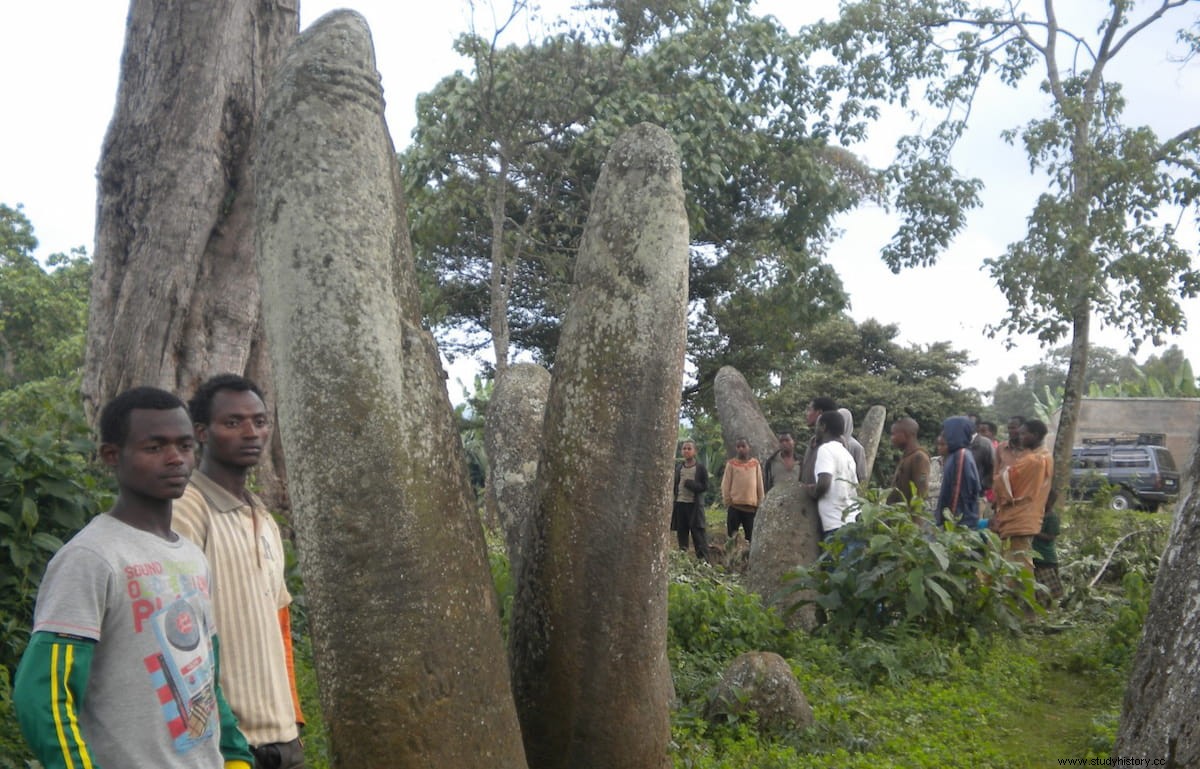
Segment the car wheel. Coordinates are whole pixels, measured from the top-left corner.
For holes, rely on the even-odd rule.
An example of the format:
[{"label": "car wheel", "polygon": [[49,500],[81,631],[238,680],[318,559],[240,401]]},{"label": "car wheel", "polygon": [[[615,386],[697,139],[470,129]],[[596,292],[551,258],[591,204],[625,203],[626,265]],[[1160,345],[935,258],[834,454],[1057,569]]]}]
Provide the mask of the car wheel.
[{"label": "car wheel", "polygon": [[1114,510],[1127,510],[1131,509],[1135,506],[1135,502],[1132,496],[1129,492],[1122,490],[1113,494],[1110,501],[1110,508]]}]

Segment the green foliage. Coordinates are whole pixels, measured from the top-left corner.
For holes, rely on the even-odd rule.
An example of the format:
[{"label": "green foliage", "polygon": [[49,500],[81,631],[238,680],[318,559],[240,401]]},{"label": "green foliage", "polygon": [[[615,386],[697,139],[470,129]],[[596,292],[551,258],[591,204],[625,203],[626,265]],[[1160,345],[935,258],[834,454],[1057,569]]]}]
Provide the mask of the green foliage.
[{"label": "green foliage", "polygon": [[859,423],[870,407],[877,404],[885,406],[887,417],[874,477],[880,485],[890,479],[895,465],[887,446],[888,425],[903,415],[912,416],[920,425],[920,438],[931,447],[947,415],[980,412],[979,393],[954,386],[968,362],[968,353],[941,342],[926,346],[897,344],[898,326],[870,320],[860,323],[841,315],[804,332],[804,354],[798,358],[781,386],[760,389],[761,404],[768,419],[776,428],[790,427],[795,430],[798,446],[808,438],[804,427],[806,406],[815,395],[826,395],[852,411]]},{"label": "green foliage", "polygon": [[[77,249],[70,255],[54,254],[48,260],[50,271],[45,271],[32,255],[37,243],[32,226],[19,205],[15,209],[0,203],[0,393],[26,383],[55,378],[71,378],[82,365],[91,265],[83,249]],[[4,402],[0,404],[0,423],[11,422],[14,403],[20,401],[6,392]]]},{"label": "green foliage", "polygon": [[499,538],[489,538],[487,550],[490,570],[498,602],[500,628],[507,643],[515,591],[515,582],[503,541]]},{"label": "green foliage", "polygon": [[694,660],[727,661],[742,653],[750,651],[772,651],[787,657],[791,652],[794,639],[777,613],[764,607],[760,598],[683,552],[672,550],[672,560],[684,562],[675,565],[675,576],[668,588],[669,615],[668,630],[668,645]]},{"label": "green foliage", "polygon": [[105,478],[93,472],[87,460],[94,446],[86,438],[78,437],[68,440],[53,435],[19,432],[14,434],[0,434],[0,565],[0,665],[13,670],[27,641],[37,590],[48,561],[64,541],[111,501],[110,486]]},{"label": "green foliage", "polygon": [[0,769],[24,769],[34,766],[34,760],[19,730],[13,705],[10,673],[8,667],[0,664]]},{"label": "green foliage", "polygon": [[828,558],[810,567],[800,567],[786,578],[790,592],[815,591],[816,598],[800,598],[796,604],[816,603],[827,619],[822,631],[841,638],[878,637],[895,627],[955,640],[970,640],[987,631],[1018,629],[1022,615],[1035,609],[1032,576],[1000,556],[998,538],[949,526],[941,530],[902,507],[865,502],[857,521],[842,527],[824,546]]},{"label": "green foliage", "polygon": [[846,301],[835,272],[819,258],[834,216],[875,191],[875,178],[854,156],[827,143],[830,127],[820,119],[829,97],[810,72],[807,40],[791,35],[774,18],[754,16],[750,0],[697,0],[641,6],[606,0],[589,5],[582,27],[514,47],[471,34],[459,40],[456,48],[473,63],[474,72],[448,77],[419,99],[414,143],[402,158],[418,265],[427,276],[426,311],[439,327],[470,331],[467,347],[473,350],[510,323],[513,344],[551,362],[574,260],[602,162],[611,144],[626,128],[644,121],[665,127],[679,143],[692,245],[690,293],[694,322],[689,326],[689,352],[697,366],[701,395],[721,364],[736,365],[753,384],[763,383],[798,351],[799,331],[841,309]]}]

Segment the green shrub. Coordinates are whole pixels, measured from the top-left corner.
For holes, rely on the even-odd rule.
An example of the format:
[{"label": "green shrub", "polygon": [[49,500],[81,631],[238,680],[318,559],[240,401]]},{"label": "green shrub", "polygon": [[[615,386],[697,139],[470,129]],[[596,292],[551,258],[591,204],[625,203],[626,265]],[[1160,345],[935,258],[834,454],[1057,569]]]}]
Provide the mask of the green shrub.
[{"label": "green shrub", "polygon": [[904,508],[866,502],[856,521],[841,527],[823,547],[826,552],[818,564],[797,569],[784,579],[789,592],[814,591],[815,599],[797,598],[794,607],[813,602],[825,613],[824,632],[847,637],[877,637],[889,627],[908,626],[945,638],[970,640],[980,633],[998,629],[1017,630],[1023,615],[1036,610],[1032,575],[1002,558],[995,534],[971,532],[951,527],[940,529]]},{"label": "green shrub", "polygon": [[0,436],[0,565],[0,664],[13,671],[27,642],[37,590],[48,561],[63,543],[111,500],[110,483],[91,468],[87,460],[93,449],[92,442],[82,437],[65,438],[50,433],[30,434],[24,430]]},{"label": "green shrub", "polygon": [[507,643],[515,589],[515,582],[504,544],[499,538],[489,537],[487,548],[490,570],[497,597],[502,635]]},{"label": "green shrub", "polygon": [[795,640],[778,613],[764,606],[759,596],[748,592],[734,581],[685,553],[672,551],[673,573],[668,589],[668,645],[682,653],[719,662],[728,662],[741,653],[752,651],[772,651],[786,657],[794,650]]}]

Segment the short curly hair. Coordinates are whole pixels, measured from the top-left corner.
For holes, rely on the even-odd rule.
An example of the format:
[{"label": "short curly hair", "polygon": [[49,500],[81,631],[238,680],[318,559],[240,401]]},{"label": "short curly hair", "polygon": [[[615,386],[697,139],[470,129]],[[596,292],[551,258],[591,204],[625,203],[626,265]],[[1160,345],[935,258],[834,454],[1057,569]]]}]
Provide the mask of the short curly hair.
[{"label": "short curly hair", "polygon": [[193,423],[207,425],[211,424],[212,403],[217,393],[223,390],[228,390],[236,392],[252,392],[265,402],[265,397],[258,385],[244,376],[228,373],[214,376],[202,383],[188,403],[187,407]]},{"label": "short curly hair", "polygon": [[123,446],[128,436],[131,412],[136,409],[161,410],[171,410],[184,407],[182,400],[170,392],[155,387],[143,386],[124,391],[108,402],[102,409],[99,424],[102,443]]}]

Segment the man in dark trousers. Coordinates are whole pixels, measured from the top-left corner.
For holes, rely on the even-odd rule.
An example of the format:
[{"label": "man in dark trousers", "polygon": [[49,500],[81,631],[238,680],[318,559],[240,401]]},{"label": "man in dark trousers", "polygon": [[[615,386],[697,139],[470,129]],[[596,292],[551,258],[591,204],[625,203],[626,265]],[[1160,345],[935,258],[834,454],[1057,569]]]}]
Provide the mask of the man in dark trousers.
[{"label": "man in dark trousers", "polygon": [[676,531],[680,549],[686,551],[690,534],[698,560],[707,560],[708,552],[706,533],[704,498],[708,483],[708,473],[706,467],[696,459],[696,444],[688,439],[681,444],[682,462],[676,465],[674,476],[674,501],[671,522],[671,530]]}]

